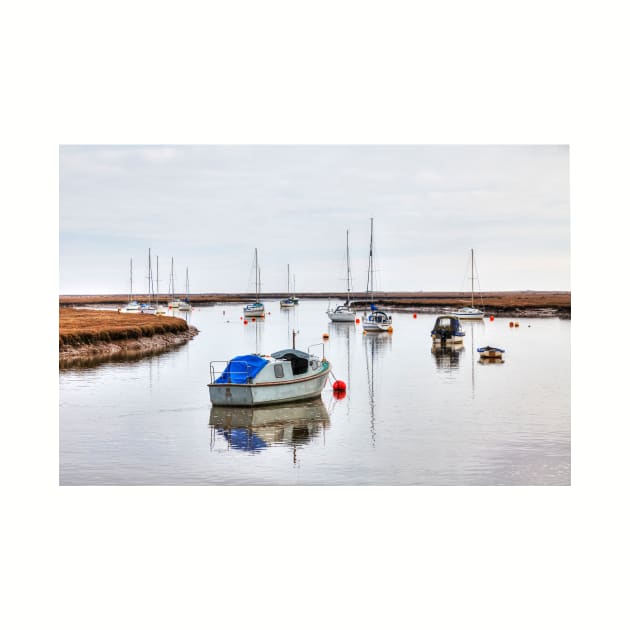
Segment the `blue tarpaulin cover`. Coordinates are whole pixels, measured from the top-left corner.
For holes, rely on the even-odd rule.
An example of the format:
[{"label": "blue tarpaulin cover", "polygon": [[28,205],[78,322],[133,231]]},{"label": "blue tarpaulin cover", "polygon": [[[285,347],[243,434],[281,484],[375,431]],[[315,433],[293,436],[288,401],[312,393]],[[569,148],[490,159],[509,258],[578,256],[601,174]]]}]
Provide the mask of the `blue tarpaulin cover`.
[{"label": "blue tarpaulin cover", "polygon": [[268,362],[268,360],[256,355],[243,355],[232,358],[221,375],[216,379],[215,383],[220,384],[229,383],[244,384],[248,382],[248,378],[253,379],[262,369]]}]

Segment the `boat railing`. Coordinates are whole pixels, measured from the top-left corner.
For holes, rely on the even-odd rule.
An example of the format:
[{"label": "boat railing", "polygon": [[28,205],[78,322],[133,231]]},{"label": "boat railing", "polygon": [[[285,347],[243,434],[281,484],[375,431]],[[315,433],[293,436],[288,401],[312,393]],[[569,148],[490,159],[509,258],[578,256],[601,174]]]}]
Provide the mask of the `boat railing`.
[{"label": "boat railing", "polygon": [[307,351],[308,355],[313,354],[311,350],[311,348],[313,348],[321,346],[321,361],[325,360],[324,345],[324,343],[320,342],[308,346]]},{"label": "boat railing", "polygon": [[[223,374],[227,365],[231,363],[234,366],[243,365],[245,369],[241,370],[237,370],[231,369],[227,376],[227,384],[231,383],[230,377],[236,375],[245,375],[245,377],[249,377],[249,367],[247,363],[239,361],[231,361],[221,360],[219,361],[211,361],[209,365],[211,384],[215,384],[216,379]],[[217,369],[218,365],[224,366]]]}]

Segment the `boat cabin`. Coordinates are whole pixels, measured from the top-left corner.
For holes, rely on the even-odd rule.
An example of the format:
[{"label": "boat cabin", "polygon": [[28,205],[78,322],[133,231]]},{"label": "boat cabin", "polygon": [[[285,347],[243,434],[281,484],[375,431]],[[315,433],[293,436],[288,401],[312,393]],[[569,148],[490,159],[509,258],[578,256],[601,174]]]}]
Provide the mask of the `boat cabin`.
[{"label": "boat cabin", "polygon": [[441,315],[437,318],[431,333],[431,335],[434,341],[439,342],[463,342],[463,338],[466,333],[462,330],[460,321],[457,317],[449,315]]}]

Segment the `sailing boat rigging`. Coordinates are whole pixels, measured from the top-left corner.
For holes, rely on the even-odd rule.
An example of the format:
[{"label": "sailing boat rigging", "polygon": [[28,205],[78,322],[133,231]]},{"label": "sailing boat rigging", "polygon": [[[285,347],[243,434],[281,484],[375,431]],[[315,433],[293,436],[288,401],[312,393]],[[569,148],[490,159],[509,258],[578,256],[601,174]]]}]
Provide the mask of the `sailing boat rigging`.
[{"label": "sailing boat rigging", "polygon": [[133,261],[131,257],[130,262],[130,289],[128,302],[124,309],[125,312],[140,312],[140,306],[138,302],[133,297]]},{"label": "sailing boat rigging", "polygon": [[374,297],[373,278],[374,274],[373,253],[373,218],[371,218],[370,249],[369,254],[368,281],[366,293],[370,299],[370,308],[371,310],[369,314],[364,313],[362,320],[362,325],[365,332],[392,332],[392,317],[384,311],[377,309],[374,303]]},{"label": "sailing boat rigging", "polygon": [[347,295],[345,303],[341,305],[337,305],[335,309],[329,308],[327,312],[329,319],[333,322],[354,322],[356,317],[356,312],[351,306],[350,298],[351,284],[351,277],[349,257],[349,233],[346,229],[346,272]]},{"label": "sailing boat rigging", "polygon": [[174,280],[174,261],[172,256],[171,261],[170,283],[169,287],[171,291],[171,300],[168,304],[169,309],[179,309],[180,305],[180,301],[175,299]]},{"label": "sailing boat rigging", "polygon": [[189,293],[189,283],[188,266],[186,269],[186,297],[182,300],[179,301],[179,311],[190,311],[191,307]]},{"label": "sailing boat rigging", "polygon": [[159,256],[156,256],[156,315],[163,315],[167,313],[167,311],[165,307],[159,304]]},{"label": "sailing boat rigging", "polygon": [[290,290],[290,267],[288,263],[287,266],[287,298],[280,301],[280,308],[290,308],[295,307],[297,303],[297,299],[293,296],[290,295],[291,291]]},{"label": "sailing boat rigging", "polygon": [[141,309],[142,313],[153,314],[156,312],[156,307],[152,304],[153,284],[152,279],[151,256],[151,250],[149,247],[148,264],[148,293],[149,299],[148,304],[142,304]]},{"label": "sailing boat rigging", "polygon": [[479,278],[475,276],[475,271],[474,250],[471,248],[471,303],[470,307],[466,306],[459,309],[451,311],[448,313],[464,320],[482,320],[486,314],[481,310],[474,307],[474,280]]},{"label": "sailing boat rigging", "polygon": [[265,317],[265,305],[260,302],[260,270],[258,264],[258,257],[257,248],[255,248],[255,255],[254,259],[255,275],[256,301],[245,306],[243,310],[245,316],[248,317]]}]

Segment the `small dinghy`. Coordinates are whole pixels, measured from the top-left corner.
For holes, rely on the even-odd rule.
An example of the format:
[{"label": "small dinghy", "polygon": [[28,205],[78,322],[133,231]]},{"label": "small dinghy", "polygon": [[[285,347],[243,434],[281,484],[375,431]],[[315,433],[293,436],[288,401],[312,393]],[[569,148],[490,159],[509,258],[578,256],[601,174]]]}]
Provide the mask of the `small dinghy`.
[{"label": "small dinghy", "polygon": [[477,350],[480,354],[480,359],[502,359],[505,350],[497,347],[486,346],[484,347],[477,348]]}]

